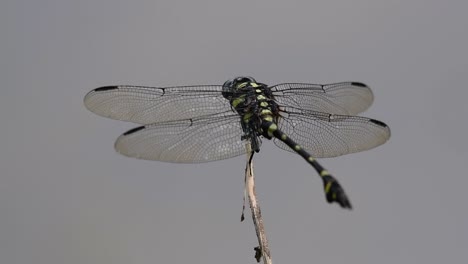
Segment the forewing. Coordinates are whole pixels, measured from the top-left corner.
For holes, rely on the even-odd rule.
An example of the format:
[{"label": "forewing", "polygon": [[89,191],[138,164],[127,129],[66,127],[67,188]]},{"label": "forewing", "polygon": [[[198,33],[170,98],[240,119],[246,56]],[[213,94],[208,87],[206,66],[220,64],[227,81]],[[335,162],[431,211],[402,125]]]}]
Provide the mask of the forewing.
[{"label": "forewing", "polygon": [[276,85],[271,87],[276,100],[280,106],[290,107],[312,111],[342,115],[355,115],[368,109],[373,101],[373,94],[369,87],[362,83],[356,82],[343,82],[339,83],[322,85],[318,84],[294,83],[287,83]]},{"label": "forewing", "polygon": [[149,124],[174,120],[188,119],[213,114],[225,112],[230,110],[230,106],[229,101],[224,98],[221,93],[222,87],[217,85],[165,87],[165,88],[121,85],[123,86],[110,86],[94,89],[85,96],[84,101],[85,106],[91,111],[102,116],[114,119],[132,122],[140,124]]},{"label": "forewing", "polygon": [[120,153],[126,156],[149,160],[153,160],[180,163],[197,163],[225,159],[246,153],[245,146],[245,142],[240,139],[243,134],[239,116],[235,114],[228,115],[219,115],[207,118],[193,119],[159,123],[139,127],[131,130],[125,133],[118,138],[115,144],[115,149]]},{"label": "forewing", "polygon": [[[335,157],[346,154],[358,152],[374,148],[386,142],[390,136],[390,130],[388,126],[380,121],[368,118],[355,116],[334,115],[318,112],[314,112],[308,111],[298,112],[288,109],[289,117],[278,120],[278,126],[284,133],[308,152],[314,157],[319,158]],[[281,148],[293,152],[288,146],[281,141],[275,138],[274,143]]]}]

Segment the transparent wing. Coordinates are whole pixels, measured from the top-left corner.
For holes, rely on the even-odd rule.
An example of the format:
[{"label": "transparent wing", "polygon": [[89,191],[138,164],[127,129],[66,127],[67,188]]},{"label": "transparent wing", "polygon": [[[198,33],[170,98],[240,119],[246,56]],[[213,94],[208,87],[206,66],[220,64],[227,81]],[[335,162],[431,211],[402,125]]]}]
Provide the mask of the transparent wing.
[{"label": "transparent wing", "polygon": [[84,101],[85,106],[91,111],[102,116],[114,119],[132,122],[140,124],[149,124],[174,120],[188,119],[218,113],[225,112],[231,109],[229,101],[224,98],[221,93],[222,86],[216,85],[190,86],[167,87],[163,88],[139,86],[131,86],[124,85],[120,86],[108,86],[95,89],[90,92],[85,96]]},{"label": "transparent wing", "polygon": [[240,139],[243,133],[240,123],[240,117],[235,114],[217,114],[219,115],[200,118],[166,122],[148,125],[135,128],[125,133],[118,138],[115,144],[115,149],[120,153],[126,156],[149,160],[153,160],[178,163],[197,163],[225,159],[246,153],[245,146],[245,142]]},{"label": "transparent wing", "polygon": [[[386,142],[390,136],[390,130],[388,126],[380,121],[363,117],[353,116],[335,115],[318,112],[306,111],[296,111],[288,109],[288,113],[282,113],[282,115],[289,115],[285,118],[280,118],[277,126],[293,140],[300,145],[314,157],[319,158],[333,157],[367,150],[378,146]],[[288,146],[278,139],[274,139],[274,143],[281,148],[293,152]]]},{"label": "transparent wing", "polygon": [[279,84],[271,87],[276,100],[280,106],[292,107],[294,108],[340,115],[355,115],[368,109],[373,101],[373,94],[369,87],[362,83],[356,82],[342,82],[340,83],[328,84],[324,85],[299,83],[289,83]]}]

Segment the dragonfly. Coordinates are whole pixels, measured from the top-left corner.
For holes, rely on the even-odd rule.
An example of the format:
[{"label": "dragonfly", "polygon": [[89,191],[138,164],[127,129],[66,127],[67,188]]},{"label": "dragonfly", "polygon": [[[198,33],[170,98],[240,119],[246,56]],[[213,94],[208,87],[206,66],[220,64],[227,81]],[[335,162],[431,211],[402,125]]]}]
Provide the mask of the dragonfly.
[{"label": "dragonfly", "polygon": [[141,125],[124,133],[118,137],[114,145],[117,152],[129,157],[175,163],[199,163],[227,159],[247,153],[246,143],[250,144],[253,153],[259,152],[263,139],[272,140],[278,148],[298,154],[315,169],[322,180],[327,203],[337,203],[343,208],[352,209],[350,200],[336,178],[317,162],[316,158],[328,158],[368,150],[385,143],[390,137],[390,129],[384,122],[356,115],[368,109],[372,103],[374,97],[370,88],[362,82],[344,82],[328,84],[284,83],[271,86],[258,82],[252,77],[242,76],[228,80],[222,85],[202,85],[159,87],[124,85],[104,86],[91,91],[83,98],[86,108],[98,115],[113,119],[131,122]]}]

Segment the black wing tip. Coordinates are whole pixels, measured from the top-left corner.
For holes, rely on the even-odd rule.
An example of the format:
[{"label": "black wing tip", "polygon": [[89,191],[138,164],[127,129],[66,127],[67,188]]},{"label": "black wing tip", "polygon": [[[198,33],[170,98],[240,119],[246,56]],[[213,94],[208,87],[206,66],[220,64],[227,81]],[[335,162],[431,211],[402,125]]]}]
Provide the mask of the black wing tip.
[{"label": "black wing tip", "polygon": [[118,89],[118,86],[102,86],[104,87],[100,87],[93,90],[93,91],[98,92],[112,90]]},{"label": "black wing tip", "polygon": [[351,82],[351,83],[353,86],[364,87],[364,88],[369,87],[367,85],[361,82]]},{"label": "black wing tip", "polygon": [[384,122],[374,119],[369,119],[369,122],[373,123],[377,125],[385,128],[388,127]]},{"label": "black wing tip", "polygon": [[138,127],[131,129],[124,133],[123,132],[123,136],[126,136],[132,134],[145,128],[147,126],[142,126]]}]

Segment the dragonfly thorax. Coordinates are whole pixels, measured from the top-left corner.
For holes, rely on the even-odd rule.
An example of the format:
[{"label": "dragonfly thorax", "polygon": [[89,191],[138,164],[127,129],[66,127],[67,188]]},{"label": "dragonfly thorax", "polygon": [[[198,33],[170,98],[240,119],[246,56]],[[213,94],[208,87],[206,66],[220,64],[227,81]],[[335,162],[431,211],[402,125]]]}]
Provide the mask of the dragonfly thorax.
[{"label": "dragonfly thorax", "polygon": [[272,93],[270,89],[266,84],[258,83],[252,77],[238,77],[227,81],[223,86],[223,95],[230,103],[232,108],[239,114],[242,127],[244,134],[243,139],[250,139],[254,150],[258,152],[260,143],[259,138],[261,135],[271,140],[271,136],[263,129],[262,123],[267,122],[276,122],[278,116],[279,108],[275,101]]}]

